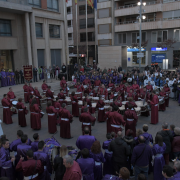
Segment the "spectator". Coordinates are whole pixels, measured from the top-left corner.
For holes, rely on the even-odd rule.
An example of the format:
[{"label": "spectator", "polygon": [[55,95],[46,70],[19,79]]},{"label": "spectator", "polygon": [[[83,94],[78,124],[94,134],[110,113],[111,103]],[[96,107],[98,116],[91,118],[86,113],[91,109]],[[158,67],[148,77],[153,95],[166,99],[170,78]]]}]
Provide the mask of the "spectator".
[{"label": "spectator", "polygon": [[172,86],[173,86],[173,90],[172,91],[174,94],[174,100],[177,100],[178,94],[177,85],[177,81],[175,80]]},{"label": "spectator", "polygon": [[174,180],[179,180],[180,178],[180,161],[176,161],[174,164],[174,168],[176,172],[174,175]]},{"label": "spectator", "polygon": [[173,136],[171,132],[168,128],[168,123],[163,123],[162,128],[163,129],[156,134],[160,134],[163,138],[163,141],[166,145],[166,149],[164,153],[165,164],[168,165],[169,163],[169,154],[171,151],[171,143],[173,139]]},{"label": "spectator", "polygon": [[34,65],[33,72],[33,76],[34,82],[37,82],[37,71],[38,71],[36,67]]},{"label": "spectator", "polygon": [[78,65],[79,64],[75,63],[74,68],[74,73],[77,73],[78,71]]},{"label": "spectator", "polygon": [[138,176],[138,180],[147,180],[145,175],[143,174],[139,174]]},{"label": "spectator", "polygon": [[95,62],[93,65],[93,69],[97,70],[97,66]]},{"label": "spectator", "polygon": [[135,180],[137,180],[139,174],[142,173],[146,176],[147,180],[148,179],[149,163],[151,161],[152,157],[152,151],[150,146],[145,144],[145,139],[141,134],[138,139],[139,143],[133,150],[131,161],[132,165],[134,166],[135,176]]},{"label": "spectator", "polygon": [[19,73],[20,73],[21,80],[21,84],[24,84],[24,71],[22,67]]},{"label": "spectator", "polygon": [[177,126],[174,130],[174,137],[172,143],[172,151],[174,155],[174,158],[178,157],[179,160],[180,154],[180,128],[178,127]]},{"label": "spectator", "polygon": [[58,157],[57,155],[54,160],[54,164],[55,178],[58,180],[62,180],[66,170],[66,168],[63,163],[63,157],[67,155],[68,154],[68,150],[66,146],[64,145],[62,145],[60,149],[60,153]]},{"label": "spectator", "polygon": [[53,70],[53,76],[55,79],[56,68],[54,63],[52,68]]},{"label": "spectator", "polygon": [[175,125],[171,124],[173,125],[170,125],[170,130],[172,133],[172,134],[174,138],[174,133]]},{"label": "spectator", "polygon": [[66,171],[64,175],[63,180],[81,180],[82,176],[82,173],[80,168],[77,162],[75,161],[73,161],[72,157],[68,155],[65,155],[63,158],[63,163],[66,168]]},{"label": "spectator", "polygon": [[174,180],[173,175],[173,168],[168,165],[164,165],[163,169],[162,174],[166,179],[170,180]]},{"label": "spectator", "polygon": [[108,150],[113,152],[113,162],[114,170],[114,174],[115,176],[117,171],[118,172],[120,168],[124,167],[128,167],[127,156],[131,155],[130,154],[130,146],[129,148],[127,144],[122,138],[122,133],[120,130],[117,134],[117,138],[111,141],[109,145]]},{"label": "spectator", "polygon": [[38,72],[39,76],[39,80],[43,79],[42,78],[42,69],[39,65]]},{"label": "spectator", "polygon": [[122,70],[122,68],[119,64],[118,71],[119,72],[123,71]]},{"label": "spectator", "polygon": [[66,67],[64,63],[63,62],[62,69],[62,73],[66,73]]},{"label": "spectator", "polygon": [[16,84],[19,84],[19,76],[20,74],[18,68],[17,69],[15,72]]},{"label": "spectator", "polygon": [[153,139],[152,135],[147,132],[148,130],[148,126],[149,125],[145,124],[144,123],[143,128],[144,133],[142,135],[144,136],[145,140],[145,144],[149,144],[149,142],[153,143]]}]

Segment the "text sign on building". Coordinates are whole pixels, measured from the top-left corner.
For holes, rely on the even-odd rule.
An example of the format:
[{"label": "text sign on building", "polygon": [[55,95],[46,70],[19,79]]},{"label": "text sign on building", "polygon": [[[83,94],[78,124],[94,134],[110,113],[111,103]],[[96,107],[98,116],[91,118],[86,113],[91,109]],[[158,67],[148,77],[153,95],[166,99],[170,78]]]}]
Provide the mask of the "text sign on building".
[{"label": "text sign on building", "polygon": [[144,53],[137,53],[137,57],[141,58],[144,57]]},{"label": "text sign on building", "polygon": [[163,63],[163,59],[166,59],[166,54],[152,54],[152,61],[150,62],[155,63]]},{"label": "text sign on building", "polygon": [[153,47],[152,46],[151,51],[167,51],[167,47],[162,48],[160,47]]},{"label": "text sign on building", "polygon": [[[139,49],[137,48],[127,48],[127,52],[139,52]],[[146,48],[141,48],[141,51],[146,51]]]},{"label": "text sign on building", "polygon": [[24,70],[24,79],[28,81],[30,81],[33,77],[32,69],[32,65],[27,65],[29,66],[23,66]]}]

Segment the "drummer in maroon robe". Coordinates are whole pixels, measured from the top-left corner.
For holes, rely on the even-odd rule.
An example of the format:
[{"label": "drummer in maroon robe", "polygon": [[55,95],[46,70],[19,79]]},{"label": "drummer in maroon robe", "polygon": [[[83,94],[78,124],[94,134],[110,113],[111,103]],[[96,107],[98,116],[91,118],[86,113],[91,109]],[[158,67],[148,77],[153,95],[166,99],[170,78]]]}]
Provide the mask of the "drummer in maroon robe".
[{"label": "drummer in maroon robe", "polygon": [[12,124],[13,123],[12,120],[12,116],[11,118],[12,114],[12,113],[10,109],[11,107],[11,105],[7,98],[8,98],[6,93],[5,95],[4,93],[4,97],[1,102],[3,107],[3,122],[7,124]]},{"label": "drummer in maroon robe", "polygon": [[91,83],[91,82],[88,78],[87,76],[86,78],[83,82],[83,85],[89,85],[90,87]]},{"label": "drummer in maroon robe", "polygon": [[125,129],[125,135],[128,129],[131,129],[133,132],[133,137],[136,137],[136,126],[138,119],[138,117],[134,109],[133,110],[133,106],[130,104],[129,103],[128,108],[125,112],[124,115],[124,121],[126,122]]},{"label": "drummer in maroon robe", "polygon": [[33,99],[32,100],[30,107],[31,114],[30,116],[31,128],[34,129],[38,130],[41,129],[41,113],[40,115],[41,110],[40,110],[36,100],[35,98]]},{"label": "drummer in maroon robe", "polygon": [[33,157],[34,154],[32,150],[30,149],[29,149],[26,154],[27,156],[27,161],[24,161],[24,157],[21,157],[16,167],[16,171],[18,171],[22,172],[26,180],[27,179],[36,180],[40,180],[40,176],[43,172],[44,170],[43,165],[40,160],[34,160]]},{"label": "drummer in maroon robe", "polygon": [[131,87],[129,83],[128,85],[125,89],[126,92],[129,93],[130,93],[130,90],[133,89],[132,85]]},{"label": "drummer in maroon robe", "polygon": [[84,88],[83,85],[80,84],[80,82],[76,82],[78,83],[73,87],[77,88],[77,92],[80,92],[81,94],[80,99],[82,99],[82,93],[84,92]]},{"label": "drummer in maroon robe", "polygon": [[102,97],[100,94],[99,101],[97,103],[96,108],[98,108],[98,122],[104,122],[105,121],[104,116],[105,118],[105,112],[104,108],[105,104],[103,100],[102,101]]},{"label": "drummer in maroon robe", "polygon": [[124,101],[124,96],[125,84],[124,86],[123,81],[121,81],[119,87],[120,90],[119,90],[121,94],[122,98],[122,101]]},{"label": "drummer in maroon robe", "polygon": [[26,127],[27,126],[26,121],[26,116],[24,116],[28,113],[27,106],[26,108],[22,102],[22,98],[19,98],[18,101],[17,105],[16,106],[16,107],[18,111],[18,122],[21,127]]},{"label": "drummer in maroon robe", "polygon": [[133,92],[133,89],[130,89],[129,93],[128,93],[127,98],[128,100],[131,96],[131,98],[135,99],[135,96]]},{"label": "drummer in maroon robe", "polygon": [[122,130],[126,123],[123,118],[121,114],[118,113],[119,108],[117,107],[118,106],[114,107],[114,112],[110,113],[109,118],[109,119],[111,126],[111,132],[113,132],[117,133],[118,131],[122,131]]},{"label": "drummer in maroon robe", "polygon": [[91,114],[88,107],[87,102],[83,101],[83,106],[81,108],[81,115],[84,111],[84,108],[87,108],[88,110],[88,112],[91,116]]},{"label": "drummer in maroon robe", "polygon": [[10,155],[9,148],[10,143],[9,145],[9,141],[8,139],[4,139],[1,143],[2,146],[0,150],[0,160],[1,172],[0,170],[1,177],[6,177],[10,180],[14,180],[15,179],[14,176],[12,162],[14,162],[15,158],[13,156],[11,159]]},{"label": "drummer in maroon robe", "polygon": [[38,106],[39,105],[40,107],[40,100],[42,97],[39,92],[37,87],[35,87],[34,94],[36,98]]},{"label": "drummer in maroon robe", "polygon": [[105,112],[105,117],[106,123],[107,133],[111,133],[111,127],[109,115],[110,117],[112,113],[112,107],[111,106],[107,109],[109,110]]},{"label": "drummer in maroon robe", "polygon": [[78,100],[76,96],[74,90],[71,95],[72,107],[72,115],[78,117],[79,115],[79,109]]},{"label": "drummer in maroon robe", "polygon": [[64,76],[63,75],[61,82],[60,81],[60,86],[64,91],[65,85],[66,83],[67,85],[67,83]]},{"label": "drummer in maroon robe", "polygon": [[112,89],[110,90],[114,90],[114,82],[113,84],[111,80],[110,79],[108,86],[110,88]]},{"label": "drummer in maroon robe", "polygon": [[66,102],[65,101],[66,98],[63,92],[63,89],[60,89],[60,94],[59,92],[58,97],[60,100],[60,104],[63,105],[61,104]]},{"label": "drummer in maroon robe", "polygon": [[88,94],[83,95],[86,97],[84,98],[83,102],[87,102],[87,107],[89,108],[89,112],[92,113],[92,105],[91,101],[88,97]]},{"label": "drummer in maroon robe", "polygon": [[166,110],[166,106],[165,102],[166,92],[165,93],[164,89],[162,89],[159,94],[162,98],[163,97],[164,104],[163,102],[163,104],[159,104],[159,111],[165,111]]},{"label": "drummer in maroon robe", "polygon": [[110,103],[110,106],[113,106],[111,107],[116,106],[121,107],[122,106],[122,102],[118,102],[116,96],[115,98],[114,96],[113,101],[114,102]]},{"label": "drummer in maroon robe", "polygon": [[167,108],[169,105],[169,100],[170,88],[169,89],[167,82],[163,88],[166,93],[165,102]]},{"label": "drummer in maroon robe", "polygon": [[146,85],[146,87],[147,91],[152,92],[153,90],[153,88],[150,82],[149,80],[148,85]]},{"label": "drummer in maroon robe", "polygon": [[11,87],[9,87],[9,93],[8,91],[7,95],[9,99],[11,103],[16,97],[14,93],[15,92],[13,92]]},{"label": "drummer in maroon robe", "polygon": [[28,103],[29,101],[29,85],[28,87],[27,83],[26,81],[24,87],[23,85],[24,93],[24,99],[25,103]]},{"label": "drummer in maroon robe", "polygon": [[97,78],[94,83],[94,86],[100,86],[101,84],[101,80],[100,82],[99,78]]},{"label": "drummer in maroon robe", "polygon": [[125,105],[125,109],[127,109],[129,104],[130,104],[134,107],[133,108],[137,107],[136,103],[134,101],[133,103],[133,98],[131,96],[129,99],[129,103],[128,101]]},{"label": "drummer in maroon robe", "polygon": [[71,135],[70,128],[70,124],[72,121],[73,116],[72,116],[68,110],[66,109],[66,105],[64,102],[62,105],[62,108],[59,112],[60,120],[61,118],[60,125],[60,137],[64,138],[68,138],[68,139],[72,138]]},{"label": "drummer in maroon robe", "polygon": [[57,129],[56,124],[57,120],[56,116],[57,118],[56,112],[57,114],[57,110],[52,106],[52,102],[50,101],[48,101],[46,109],[46,113],[48,114],[48,132],[51,134],[53,134],[57,132]]},{"label": "drummer in maroon robe", "polygon": [[82,121],[82,134],[84,134],[84,131],[83,131],[86,126],[88,126],[90,131],[90,136],[91,134],[91,124],[94,124],[96,120],[96,117],[94,117],[91,115],[90,114],[88,111],[88,108],[87,107],[83,109],[85,111],[80,115],[79,120],[81,123]]},{"label": "drummer in maroon robe", "polygon": [[53,98],[54,100],[53,92],[51,90],[51,86],[48,86],[48,88],[46,92],[46,96],[48,101],[51,100],[51,102]]},{"label": "drummer in maroon robe", "polygon": [[55,101],[53,107],[54,105],[54,107],[57,111],[58,113],[61,108],[61,106],[59,98],[57,96],[56,101],[56,103]]},{"label": "drummer in maroon robe", "polygon": [[33,88],[31,83],[29,83],[29,96],[32,95],[34,95],[34,88]]},{"label": "drummer in maroon robe", "polygon": [[88,91],[89,89],[89,95],[95,97],[95,91],[93,87],[94,86],[89,86]]},{"label": "drummer in maroon robe", "polygon": [[153,90],[152,93],[152,97],[153,95],[152,101],[150,100],[147,101],[151,104],[151,124],[157,124],[158,122],[158,106],[159,100],[157,94],[156,96],[156,91]]},{"label": "drummer in maroon robe", "polygon": [[43,80],[43,83],[41,87],[44,93],[45,92],[46,92],[48,88],[48,85],[47,85],[45,80]]},{"label": "drummer in maroon robe", "polygon": [[137,81],[134,81],[134,84],[132,86],[135,96],[135,101],[139,101],[138,100],[139,88],[140,90],[138,83],[137,85]]},{"label": "drummer in maroon robe", "polygon": [[99,88],[98,95],[101,95],[104,99],[108,99],[108,92],[103,83]]}]

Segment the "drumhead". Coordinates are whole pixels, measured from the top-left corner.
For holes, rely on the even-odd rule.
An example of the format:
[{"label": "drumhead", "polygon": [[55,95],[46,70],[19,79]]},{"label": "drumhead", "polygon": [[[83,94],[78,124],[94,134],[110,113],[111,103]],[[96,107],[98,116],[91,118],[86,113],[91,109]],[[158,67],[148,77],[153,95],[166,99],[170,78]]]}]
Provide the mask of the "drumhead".
[{"label": "drumhead", "polygon": [[135,111],[140,111],[142,109],[139,107],[135,108],[134,107]]},{"label": "drumhead", "polygon": [[83,105],[83,101],[78,101],[79,106],[80,105]]},{"label": "drumhead", "polygon": [[104,106],[105,109],[107,109],[111,106]]},{"label": "drumhead", "polygon": [[124,105],[128,102],[130,101],[122,101],[123,106]]},{"label": "drumhead", "polygon": [[12,101],[13,106],[14,105],[17,105],[18,101]]}]

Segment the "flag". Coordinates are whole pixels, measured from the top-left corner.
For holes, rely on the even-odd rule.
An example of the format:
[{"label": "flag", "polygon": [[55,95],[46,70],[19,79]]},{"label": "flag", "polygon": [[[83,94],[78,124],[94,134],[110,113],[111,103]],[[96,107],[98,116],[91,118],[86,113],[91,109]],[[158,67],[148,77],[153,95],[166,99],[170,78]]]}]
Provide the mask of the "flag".
[{"label": "flag", "polygon": [[66,3],[68,3],[68,0],[66,0]]},{"label": "flag", "polygon": [[75,0],[75,5],[77,5],[77,0]]},{"label": "flag", "polygon": [[97,9],[97,0],[94,0],[94,9],[98,10]]},{"label": "flag", "polygon": [[94,6],[92,0],[87,0],[87,4],[92,8],[94,8]]}]

